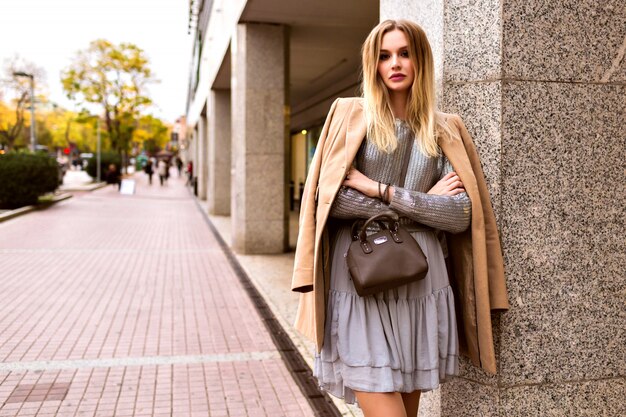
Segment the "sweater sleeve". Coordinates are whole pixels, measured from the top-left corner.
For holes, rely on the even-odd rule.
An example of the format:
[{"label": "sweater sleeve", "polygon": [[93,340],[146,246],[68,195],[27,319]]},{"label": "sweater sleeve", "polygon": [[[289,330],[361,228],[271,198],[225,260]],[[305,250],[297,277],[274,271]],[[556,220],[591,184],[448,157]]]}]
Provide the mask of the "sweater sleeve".
[{"label": "sweater sleeve", "polygon": [[[471,202],[468,196],[465,192],[452,196],[434,195],[399,187],[395,187],[395,192],[389,207],[400,214],[420,223],[441,230],[453,233],[459,233],[465,230],[469,227],[471,216]],[[444,155],[444,165],[442,171],[441,178],[454,169]]]},{"label": "sweater sleeve", "polygon": [[337,194],[330,211],[329,216],[342,219],[350,219],[361,218],[366,219],[382,212],[389,211],[389,206],[377,198],[369,197],[359,191],[347,186],[342,186]]}]

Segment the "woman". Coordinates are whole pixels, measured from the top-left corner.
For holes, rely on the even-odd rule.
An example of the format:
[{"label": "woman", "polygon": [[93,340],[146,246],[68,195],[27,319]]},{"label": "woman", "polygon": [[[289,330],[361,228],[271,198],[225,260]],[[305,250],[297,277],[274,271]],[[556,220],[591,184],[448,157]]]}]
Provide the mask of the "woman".
[{"label": "woman", "polygon": [[165,160],[161,159],[158,163],[157,168],[161,187],[162,186],[165,184],[163,183],[167,181],[168,167],[169,169],[168,164]]},{"label": "woman", "polygon": [[[423,30],[410,21],[383,21],[370,33],[363,46],[363,99],[339,99],[333,104],[320,138],[304,192],[292,288],[302,293],[295,327],[318,342],[314,373],[322,388],[350,403],[357,401],[366,416],[417,416],[420,392],[434,389],[449,377],[458,374],[459,343],[453,292],[446,267],[445,253],[450,245],[451,264],[462,300],[461,316],[466,344],[462,346],[474,362],[490,372],[496,372],[489,316],[490,309],[507,309],[501,253],[495,222],[482,172],[471,140],[458,116],[442,114],[435,109],[434,68],[431,50]],[[389,209],[397,212],[428,258],[429,272],[423,280],[367,297],[357,296],[348,272],[345,255],[351,242],[350,227],[355,219],[364,219]],[[399,178],[405,157],[409,162],[405,178]]]}]

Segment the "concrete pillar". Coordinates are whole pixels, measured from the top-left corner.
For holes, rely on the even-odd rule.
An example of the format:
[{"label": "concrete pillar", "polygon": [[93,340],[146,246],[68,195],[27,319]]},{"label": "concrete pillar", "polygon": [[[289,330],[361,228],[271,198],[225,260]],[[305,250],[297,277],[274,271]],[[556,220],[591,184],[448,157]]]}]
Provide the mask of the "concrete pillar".
[{"label": "concrete pillar", "polygon": [[288,223],[286,175],[286,158],[288,114],[286,101],[288,77],[288,37],[286,27],[272,24],[245,23],[238,25],[232,43],[232,133],[233,147],[232,206],[233,248],[240,253],[281,253],[288,247]]},{"label": "concrete pillar", "polygon": [[207,125],[207,117],[206,112],[203,111],[198,121],[197,132],[198,161],[197,164],[198,188],[198,198],[205,201],[207,198],[207,188],[208,164],[209,160],[208,151],[208,145],[209,139]]},{"label": "concrete pillar", "polygon": [[198,147],[199,149],[198,142],[198,130],[197,125],[193,128],[192,137],[192,150],[193,172],[193,178],[197,178],[198,174],[198,158],[199,154]]},{"label": "concrete pillar", "polygon": [[603,2],[580,0],[574,8],[568,0],[557,0],[546,7],[543,1],[529,0],[473,2],[433,0],[432,17],[412,1],[381,0],[381,18],[419,15],[416,21],[440,21],[443,38],[443,79],[442,110],[460,114],[475,140],[489,184],[502,239],[511,310],[495,317],[493,323],[499,374],[492,377],[462,360],[461,376],[424,396],[422,415],[434,416],[571,416],[575,415],[600,416],[626,415],[623,393],[626,385],[626,334],[624,328],[624,246],[623,242],[625,194],[608,185],[623,184],[624,130],[626,84],[623,6],[618,0]]},{"label": "concrete pillar", "polygon": [[231,149],[232,145],[231,134],[231,90],[212,90],[210,94],[209,114],[208,118],[209,122],[208,127],[210,140],[209,145],[209,160],[208,189],[207,196],[209,213],[216,215],[231,215]]}]

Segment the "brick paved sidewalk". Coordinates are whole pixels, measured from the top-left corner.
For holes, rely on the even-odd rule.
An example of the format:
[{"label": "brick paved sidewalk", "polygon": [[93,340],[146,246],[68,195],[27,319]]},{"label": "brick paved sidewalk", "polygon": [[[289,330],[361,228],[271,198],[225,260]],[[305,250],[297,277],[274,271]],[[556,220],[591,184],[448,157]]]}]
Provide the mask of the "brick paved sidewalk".
[{"label": "brick paved sidewalk", "polygon": [[174,174],[167,186],[147,185],[144,174],[136,174],[137,192],[132,196],[119,195],[111,186],[0,225],[0,416],[182,416],[299,416],[315,415],[288,371],[254,307],[180,179]]}]

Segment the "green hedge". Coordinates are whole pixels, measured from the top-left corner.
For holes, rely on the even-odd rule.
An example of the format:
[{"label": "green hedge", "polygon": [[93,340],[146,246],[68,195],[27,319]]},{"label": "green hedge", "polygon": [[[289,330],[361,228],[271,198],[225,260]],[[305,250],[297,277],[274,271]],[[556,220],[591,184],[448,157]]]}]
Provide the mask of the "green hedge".
[{"label": "green hedge", "polygon": [[56,190],[59,184],[59,168],[56,160],[45,154],[39,154],[10,152],[4,155],[0,155],[0,207],[7,209],[12,209],[28,205],[36,204],[39,196]]},{"label": "green hedge", "polygon": [[[119,154],[114,152],[101,152],[101,180],[105,180],[105,175],[107,171],[110,164],[114,164],[117,166],[118,170],[121,169],[121,158]],[[96,180],[97,174],[97,157],[95,153],[94,153],[93,157],[89,158],[86,169],[87,174]]]}]

